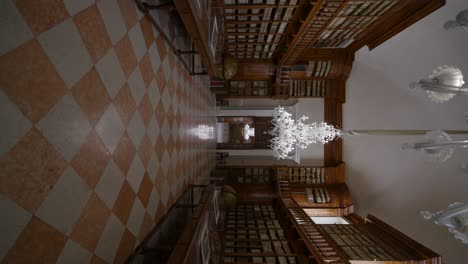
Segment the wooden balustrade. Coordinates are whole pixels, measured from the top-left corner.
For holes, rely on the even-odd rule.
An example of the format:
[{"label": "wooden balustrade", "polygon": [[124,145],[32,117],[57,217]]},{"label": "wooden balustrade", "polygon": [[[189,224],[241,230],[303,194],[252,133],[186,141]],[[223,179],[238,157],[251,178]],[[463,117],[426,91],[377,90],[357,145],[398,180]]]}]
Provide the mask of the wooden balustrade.
[{"label": "wooden balustrade", "polygon": [[326,237],[315,224],[299,204],[295,200],[291,198],[290,193],[289,182],[285,176],[277,176],[277,188],[281,207],[288,215],[299,234],[304,241],[311,254],[315,256],[315,260],[319,263],[351,263],[344,259],[332,244],[333,242],[326,238]]},{"label": "wooden balustrade", "polygon": [[[212,225],[209,229],[213,231],[217,230],[215,224],[213,210],[214,210],[213,203],[216,193],[214,185],[210,185],[204,190],[197,207],[192,217],[192,220],[185,230],[175,247],[169,259],[168,263],[173,264],[185,264],[202,263],[200,251],[201,243],[200,243],[204,229],[207,225]],[[217,231],[212,233],[217,235]]]}]

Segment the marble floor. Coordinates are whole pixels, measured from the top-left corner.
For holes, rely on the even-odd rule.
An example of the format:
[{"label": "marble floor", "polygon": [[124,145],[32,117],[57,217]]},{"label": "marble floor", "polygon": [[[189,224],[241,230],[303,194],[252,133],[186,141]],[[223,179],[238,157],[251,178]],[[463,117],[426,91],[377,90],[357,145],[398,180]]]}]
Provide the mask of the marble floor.
[{"label": "marble floor", "polygon": [[[0,263],[122,263],[165,214],[189,184],[205,184],[214,165],[214,117],[215,99],[203,77],[191,77],[146,17],[138,11],[132,0],[36,0],[2,0],[0,6],[0,174]],[[169,32],[173,32],[171,23],[167,21],[162,26]]]}]

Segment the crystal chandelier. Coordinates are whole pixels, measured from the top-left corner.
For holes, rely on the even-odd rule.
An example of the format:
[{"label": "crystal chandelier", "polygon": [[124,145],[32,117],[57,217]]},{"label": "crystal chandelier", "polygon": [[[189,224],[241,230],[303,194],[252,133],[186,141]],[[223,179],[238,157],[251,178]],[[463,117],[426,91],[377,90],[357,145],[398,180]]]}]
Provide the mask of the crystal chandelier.
[{"label": "crystal chandelier", "polygon": [[463,10],[456,16],[455,20],[452,20],[448,21],[444,24],[444,28],[447,30],[460,27],[463,28],[468,34],[468,10]]},{"label": "crystal chandelier", "polygon": [[402,146],[403,149],[410,149],[419,150],[423,152],[428,156],[430,160],[444,162],[451,158],[454,152],[454,148],[468,148],[468,140],[458,141],[453,141],[452,139],[446,132],[438,130],[430,131],[426,133],[424,142],[412,143],[404,143]]},{"label": "crystal chandelier", "polygon": [[269,131],[269,134],[273,136],[270,146],[272,149],[275,157],[282,159],[286,158],[290,152],[294,150],[295,145],[304,150],[310,144],[319,142],[323,144],[327,143],[337,138],[342,137],[343,131],[335,128],[335,127],[324,122],[318,123],[314,122],[310,124],[306,124],[304,123],[309,117],[303,116],[296,121],[291,118],[291,114],[282,107],[278,106],[273,111],[273,116],[272,121],[273,129]]},{"label": "crystal chandelier", "polygon": [[403,144],[403,149],[413,149],[423,151],[431,160],[443,162],[451,158],[455,148],[468,148],[468,140],[457,141],[453,141],[448,134],[468,134],[468,130],[448,130],[444,131],[410,130],[342,130],[335,127],[324,122],[319,123],[315,122],[308,124],[304,123],[309,117],[303,116],[297,120],[293,119],[291,113],[287,112],[283,107],[279,106],[273,110],[272,124],[273,128],[268,133],[274,137],[270,141],[270,146],[273,151],[274,156],[279,159],[284,159],[297,147],[304,149],[311,143],[320,143],[324,144],[347,135],[353,136],[366,135],[426,135],[426,142],[408,143]]},{"label": "crystal chandelier", "polygon": [[434,70],[432,74],[427,78],[423,79],[418,82],[414,82],[410,84],[410,88],[418,90],[425,90],[429,98],[433,101],[439,103],[445,102],[453,98],[458,94],[468,95],[468,87],[463,86],[464,82],[463,77],[461,70],[453,66],[446,66],[441,66]]},{"label": "crystal chandelier", "polygon": [[449,232],[453,234],[456,239],[460,240],[463,244],[468,244],[468,205],[463,203],[456,202],[448,206],[448,208],[440,211],[436,213],[432,213],[428,211],[421,211],[421,215],[423,219],[431,221],[438,225],[446,226],[448,228]]}]

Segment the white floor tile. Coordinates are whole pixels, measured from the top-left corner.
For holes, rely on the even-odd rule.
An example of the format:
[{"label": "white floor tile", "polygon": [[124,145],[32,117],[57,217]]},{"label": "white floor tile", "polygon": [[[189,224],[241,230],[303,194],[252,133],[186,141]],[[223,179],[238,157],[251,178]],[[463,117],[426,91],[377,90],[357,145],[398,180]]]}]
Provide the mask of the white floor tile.
[{"label": "white floor tile", "polygon": [[71,161],[74,156],[78,152],[81,145],[84,142],[92,127],[78,105],[69,93],[62,98],[36,126],[37,126],[47,139],[67,161]]},{"label": "white floor tile", "polygon": [[146,44],[144,40],[140,25],[139,23],[136,23],[133,28],[130,29],[128,33],[133,48],[138,61],[142,60],[141,59],[144,55],[147,49]]},{"label": "white floor tile", "polygon": [[[179,128],[177,124],[177,122],[173,122],[172,129],[171,127],[171,132],[173,139],[176,139],[178,134],[179,134]],[[208,133],[210,132],[205,132]]]},{"label": "white floor tile", "polygon": [[179,73],[177,68],[173,68],[171,72],[171,77],[174,83],[174,85],[177,85],[179,81],[180,73]]},{"label": "white floor tile", "polygon": [[153,183],[154,184],[156,183],[156,179],[158,171],[160,165],[159,158],[158,158],[156,153],[154,152],[153,152],[148,164],[148,168],[147,169],[150,179]]},{"label": "white floor tile", "polygon": [[32,126],[31,122],[19,111],[15,104],[11,102],[7,96],[2,92],[0,90],[0,124],[2,124],[2,130],[0,140],[0,156],[4,154],[11,149],[22,136],[29,131]]},{"label": "white floor tile", "polygon": [[106,55],[96,64],[96,68],[110,96],[113,98],[117,95],[118,92],[125,82],[125,77],[119,61],[115,53],[114,49],[110,49]]},{"label": "white floor tile", "polygon": [[16,240],[31,218],[33,216],[28,212],[22,208],[12,201],[0,194],[0,212],[2,212],[2,218],[0,221],[0,260],[4,258],[8,251],[14,244]]},{"label": "white floor tile", "polygon": [[128,80],[128,84],[134,98],[138,106],[146,90],[145,84],[140,70],[138,66],[135,69],[129,77]]},{"label": "white floor tile", "polygon": [[115,255],[119,245],[125,228],[115,215],[111,214],[106,225],[99,241],[96,249],[95,254],[103,259],[109,263],[112,263],[115,257]]},{"label": "white floor tile", "polygon": [[145,129],[143,121],[138,111],[135,111],[127,127],[127,132],[135,147],[138,148],[143,137],[145,132]]},{"label": "white floor tile", "polygon": [[162,184],[160,196],[161,201],[165,207],[167,204],[169,196],[170,188],[168,183],[166,179],[165,179]]},{"label": "white floor tile", "polygon": [[113,153],[125,131],[124,126],[120,118],[118,113],[113,104],[110,105],[99,121],[95,127],[96,131],[111,154]]},{"label": "white floor tile", "polygon": [[169,56],[166,56],[163,61],[161,67],[163,67],[163,69],[166,81],[168,81],[171,76],[171,72],[170,61]]},{"label": "white floor tile", "polygon": [[140,20],[144,15],[144,13],[139,10],[137,6],[138,5],[134,5],[135,7],[138,20]]},{"label": "white floor tile", "polygon": [[175,112],[178,110],[179,100],[178,101],[177,96],[174,95],[172,98],[171,103],[172,107]]},{"label": "white floor tile", "polygon": [[165,148],[162,159],[161,160],[161,166],[166,176],[170,168],[171,164],[171,157],[170,157],[168,152]]},{"label": "white floor tile", "polygon": [[164,90],[161,95],[161,98],[163,105],[165,113],[167,113],[170,105],[171,105],[172,99],[167,88]]},{"label": "white floor tile", "polygon": [[91,194],[91,189],[76,173],[71,167],[67,167],[67,168],[56,184],[50,192],[38,210],[37,215],[38,217],[58,230],[66,234],[70,234],[73,226],[78,219]]},{"label": "white floor tile", "polygon": [[160,99],[160,93],[156,79],[153,79],[151,83],[149,85],[147,90],[153,109],[155,109],[156,108],[158,103]]},{"label": "white floor tile", "polygon": [[75,242],[73,240],[69,239],[65,245],[65,246],[60,255],[57,261],[57,264],[76,264],[89,263],[91,259],[92,255],[92,253],[85,249]]},{"label": "white floor tile", "polygon": [[148,54],[152,65],[153,72],[156,74],[158,70],[161,63],[161,61],[158,50],[157,49],[156,42],[153,42],[153,43],[148,50]]},{"label": "white floor tile", "polygon": [[70,18],[69,19],[38,36],[38,39],[57,71],[70,89],[75,83],[79,81],[84,74],[92,67],[93,63],[87,49],[84,44],[76,27]]},{"label": "white floor tile", "polygon": [[122,185],[125,179],[125,177],[113,160],[110,160],[100,179],[95,188],[96,193],[102,201],[106,204],[108,208],[113,208],[115,202],[119,194]]},{"label": "white floor tile", "polygon": [[160,201],[159,193],[158,192],[156,188],[153,188],[148,202],[147,211],[148,212],[150,216],[154,217],[156,213],[157,208]]},{"label": "white floor tile", "polygon": [[171,162],[174,168],[176,166],[179,159],[179,154],[178,156],[177,151],[173,151],[171,157]]},{"label": "white floor tile", "polygon": [[73,16],[79,12],[87,8],[96,2],[94,1],[96,0],[64,0],[64,3],[67,10],[70,14],[72,16]]},{"label": "white floor tile", "polygon": [[120,8],[116,0],[100,0],[97,4],[104,22],[106,28],[112,43],[114,45],[124,36],[126,32],[126,28],[121,12]]},{"label": "white floor tile", "polygon": [[141,225],[142,224],[145,212],[145,209],[140,200],[137,198],[134,203],[127,222],[127,227],[130,231],[131,233],[137,237],[138,237]]},{"label": "white floor tile", "polygon": [[170,191],[174,197],[176,197],[178,186],[179,184],[177,179],[175,182],[174,181],[170,187]]},{"label": "white floor tile", "polygon": [[171,133],[171,130],[168,119],[166,118],[165,118],[161,127],[161,133],[164,141],[166,144],[168,140]]},{"label": "white floor tile", "polygon": [[147,134],[153,145],[156,143],[156,140],[159,134],[159,125],[157,121],[155,116],[153,115],[150,120],[147,130]]},{"label": "white floor tile", "polygon": [[33,35],[23,18],[11,0],[4,0],[0,2],[0,36],[3,36],[0,42],[0,56],[15,48],[25,42],[33,38]]},{"label": "white floor tile", "polygon": [[129,184],[132,188],[135,193],[138,193],[139,188],[144,176],[145,170],[144,166],[141,160],[138,155],[135,155],[128,172],[126,179]]}]

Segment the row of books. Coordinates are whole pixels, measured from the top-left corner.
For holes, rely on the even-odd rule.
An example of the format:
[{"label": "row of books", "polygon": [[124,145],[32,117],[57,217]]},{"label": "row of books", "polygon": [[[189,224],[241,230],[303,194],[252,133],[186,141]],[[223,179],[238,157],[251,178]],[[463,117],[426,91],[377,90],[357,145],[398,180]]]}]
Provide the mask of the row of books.
[{"label": "row of books", "polygon": [[372,259],[377,260],[382,260],[391,259],[391,256],[388,255],[383,248],[373,242],[369,237],[364,234],[353,225],[320,225],[320,228],[331,236],[336,243],[342,247],[349,256],[356,260]]},{"label": "row of books", "polygon": [[367,246],[371,246],[373,245],[372,241],[370,241],[368,237],[365,236],[361,234],[363,233],[357,234],[343,234],[329,233],[330,236],[334,239],[337,244],[342,245],[356,245]]},{"label": "row of books", "polygon": [[382,261],[387,260],[393,258],[387,254],[379,247],[370,247],[348,246],[343,246],[342,249],[349,255],[351,259],[356,260],[366,260],[371,259],[375,261]]},{"label": "row of books", "polygon": [[261,168],[246,168],[245,170],[245,174],[248,175],[270,175],[271,173],[271,169],[269,168],[265,168],[259,167]]},{"label": "row of books", "polygon": [[240,204],[233,209],[228,212],[233,212],[235,213],[245,211],[245,212],[256,211],[263,211],[272,212],[274,211],[272,206],[270,205],[256,205],[244,204]]},{"label": "row of books", "polygon": [[316,61],[309,61],[309,63],[306,70],[306,76],[309,77],[327,77],[331,69],[332,64],[332,60],[323,61],[325,60],[320,60]]},{"label": "row of books", "polygon": [[278,257],[224,257],[224,263],[228,264],[229,263],[260,263],[275,264],[279,263],[280,264],[294,264],[298,263],[295,257],[289,256],[291,257],[280,256],[276,256]]},{"label": "row of books", "polygon": [[331,198],[329,193],[327,189],[325,188],[306,188],[307,199],[309,203],[331,203]]},{"label": "row of books", "polygon": [[[231,218],[227,220],[226,219],[226,223],[231,224],[236,224],[258,226],[265,226],[274,228],[274,227],[278,228],[280,227],[279,223],[275,218],[269,219],[270,218],[264,219],[250,219],[248,213],[246,214],[243,212],[229,212],[229,214],[228,214],[230,217],[235,216],[242,216],[244,219],[235,218],[237,219]],[[262,212],[265,213],[272,213],[270,212]]]},{"label": "row of books", "polygon": [[363,29],[355,30],[345,30],[341,29],[335,30],[328,30],[328,29],[323,31],[319,38],[319,41],[322,41],[339,40],[354,39],[357,35],[361,33]]},{"label": "row of books", "polygon": [[289,168],[289,181],[293,183],[297,183],[318,184],[325,184],[326,182],[326,178],[325,169],[323,168]]},{"label": "row of books", "polygon": [[356,37],[359,34],[398,2],[397,0],[385,0],[380,1],[350,1],[333,20],[321,34],[314,46],[316,48],[344,48],[350,45]]},{"label": "row of books", "polygon": [[304,97],[324,97],[326,92],[327,85],[327,81],[325,80],[291,80],[289,86],[289,95],[291,96]]},{"label": "row of books", "polygon": [[243,230],[245,229],[242,229],[247,227],[237,227],[237,232],[229,230],[225,232],[225,237],[229,239],[227,240],[240,239],[251,239],[255,241],[256,240],[281,240],[285,239],[284,232],[282,229],[277,229],[269,230],[263,229],[254,230],[256,229],[247,230],[250,232],[238,232]]},{"label": "row of books", "polygon": [[[271,205],[250,205],[240,205],[236,208],[228,211],[225,219],[226,227],[230,229],[224,233],[224,263],[275,263],[294,264],[298,263],[297,258],[293,256],[274,256],[281,254],[292,254],[292,251],[286,239],[285,233],[278,220]],[[236,256],[226,256],[230,253],[235,253]]]},{"label": "row of books", "polygon": [[367,1],[362,0],[358,1],[350,1],[343,9],[338,16],[380,16],[395,5],[399,1],[397,0],[373,1]]},{"label": "row of books", "polygon": [[355,39],[353,38],[349,38],[347,39],[331,39],[319,40],[315,43],[314,47],[317,48],[345,48],[347,47],[354,42]]},{"label": "row of books", "polygon": [[229,89],[231,95],[248,95],[265,96],[271,94],[272,88],[272,84],[268,81],[232,81],[228,83]]},{"label": "row of books", "polygon": [[272,89],[266,88],[238,88],[234,89],[231,89],[230,91],[230,95],[234,95],[251,96],[266,96],[271,94]]},{"label": "row of books", "polygon": [[237,179],[237,183],[268,183],[272,181],[272,179],[271,177],[267,175],[265,176],[260,176],[256,175],[254,176],[238,176]]}]

